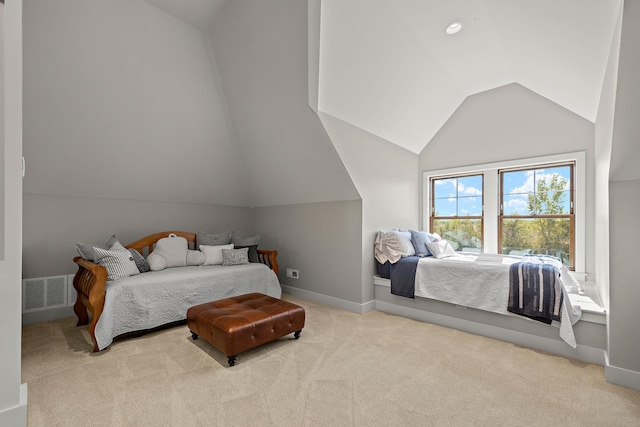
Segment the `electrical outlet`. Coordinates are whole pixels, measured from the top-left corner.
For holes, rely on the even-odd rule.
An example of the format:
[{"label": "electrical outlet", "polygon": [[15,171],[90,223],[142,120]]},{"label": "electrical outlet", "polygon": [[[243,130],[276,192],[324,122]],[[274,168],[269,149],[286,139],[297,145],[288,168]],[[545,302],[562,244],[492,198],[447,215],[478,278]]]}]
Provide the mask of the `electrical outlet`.
[{"label": "electrical outlet", "polygon": [[295,269],[287,268],[286,271],[286,277],[294,279],[299,279],[299,270]]}]

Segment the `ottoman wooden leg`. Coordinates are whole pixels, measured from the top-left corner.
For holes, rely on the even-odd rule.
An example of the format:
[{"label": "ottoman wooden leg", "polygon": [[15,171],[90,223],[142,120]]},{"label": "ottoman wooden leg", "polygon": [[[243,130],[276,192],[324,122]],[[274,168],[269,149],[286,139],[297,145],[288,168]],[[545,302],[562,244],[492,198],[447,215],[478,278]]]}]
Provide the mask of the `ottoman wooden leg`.
[{"label": "ottoman wooden leg", "polygon": [[197,340],[198,338],[198,334],[194,333],[195,332],[191,332],[192,334],[192,338],[193,340]]},{"label": "ottoman wooden leg", "polygon": [[236,362],[236,359],[237,355],[230,355],[232,356],[228,356],[228,362],[229,366],[234,366]]},{"label": "ottoman wooden leg", "polygon": [[294,339],[299,339],[299,338],[301,334],[301,330],[299,330],[295,332],[294,335]]}]

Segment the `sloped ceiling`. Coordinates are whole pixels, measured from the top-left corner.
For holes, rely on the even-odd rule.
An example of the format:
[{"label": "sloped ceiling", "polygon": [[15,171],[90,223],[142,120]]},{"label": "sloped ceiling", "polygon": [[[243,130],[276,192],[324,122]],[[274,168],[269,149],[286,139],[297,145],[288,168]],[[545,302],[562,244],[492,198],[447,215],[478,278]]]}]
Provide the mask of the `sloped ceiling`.
[{"label": "sloped ceiling", "polygon": [[[467,96],[515,82],[594,122],[614,29],[621,1],[579,0],[393,0],[322,0],[319,109],[417,153],[421,151]],[[464,30],[454,35],[446,35],[445,28],[453,22],[461,22]]]},{"label": "sloped ceiling", "polygon": [[145,0],[146,2],[155,6],[191,25],[200,30],[205,30],[211,26],[215,17],[219,14],[221,9],[230,0]]},{"label": "sloped ceiling", "polygon": [[[622,0],[321,0],[318,109],[416,153],[421,151],[467,96],[516,82],[590,121],[595,121],[609,51]],[[201,29],[211,28],[219,11],[228,0],[146,0]],[[445,28],[453,22],[461,22],[464,30],[454,35],[446,35]]]}]

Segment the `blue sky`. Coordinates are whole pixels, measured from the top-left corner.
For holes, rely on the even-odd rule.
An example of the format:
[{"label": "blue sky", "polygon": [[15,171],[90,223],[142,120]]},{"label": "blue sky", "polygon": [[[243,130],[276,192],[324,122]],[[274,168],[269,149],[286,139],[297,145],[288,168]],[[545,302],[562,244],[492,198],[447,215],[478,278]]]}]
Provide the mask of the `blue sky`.
[{"label": "blue sky", "polygon": [[435,209],[439,216],[478,216],[482,215],[482,176],[470,176],[458,178],[440,179],[435,181]]},{"label": "blue sky", "polygon": [[[469,176],[464,177],[439,179],[434,182],[435,210],[439,216],[482,216],[482,176]],[[564,209],[565,213],[569,212],[570,197],[569,192],[570,166],[557,167],[523,171],[505,172],[504,177],[504,208],[505,214],[529,214],[527,207],[528,196],[536,188],[539,181],[550,182],[555,173],[566,179],[564,202]]]}]

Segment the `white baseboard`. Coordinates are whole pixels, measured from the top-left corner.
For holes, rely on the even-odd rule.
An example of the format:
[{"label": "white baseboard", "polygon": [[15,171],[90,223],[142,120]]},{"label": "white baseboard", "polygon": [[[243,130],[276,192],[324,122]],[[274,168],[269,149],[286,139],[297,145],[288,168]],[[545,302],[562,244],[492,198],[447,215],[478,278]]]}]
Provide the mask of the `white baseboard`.
[{"label": "white baseboard", "polygon": [[607,357],[605,368],[605,378],[607,382],[636,390],[640,390],[640,372],[630,370],[610,365]]},{"label": "white baseboard", "polygon": [[467,332],[543,351],[566,357],[572,358],[595,364],[604,365],[605,361],[605,350],[582,345],[578,345],[575,349],[571,347],[563,341],[529,334],[482,323],[467,320],[394,304],[375,299],[376,309],[384,312]]},{"label": "white baseboard", "polygon": [[16,427],[27,426],[27,384],[25,383],[20,385],[20,402],[15,406],[0,410],[0,426],[14,426]]},{"label": "white baseboard", "polygon": [[281,285],[283,292],[296,297],[342,309],[359,314],[363,314],[375,310],[375,299],[365,303],[357,303],[338,298],[325,295],[285,285]]}]

